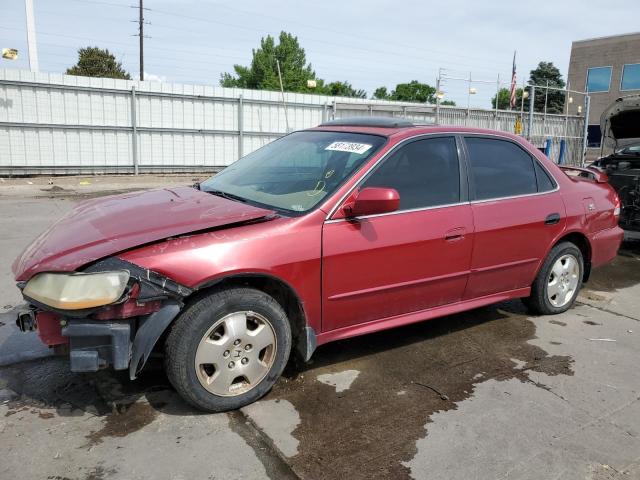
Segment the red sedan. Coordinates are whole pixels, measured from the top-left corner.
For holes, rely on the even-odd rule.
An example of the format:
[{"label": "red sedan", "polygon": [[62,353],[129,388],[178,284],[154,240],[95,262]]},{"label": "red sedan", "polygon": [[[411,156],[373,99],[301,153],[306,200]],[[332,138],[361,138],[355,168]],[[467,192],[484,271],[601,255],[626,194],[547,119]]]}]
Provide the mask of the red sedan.
[{"label": "red sedan", "polygon": [[262,397],[279,377],[292,352],[308,360],[318,344],[438,317],[513,298],[522,298],[536,314],[557,314],[570,308],[592,268],[614,259],[624,234],[618,226],[619,199],[602,172],[584,170],[570,177],[522,138],[502,132],[453,127],[421,127],[403,120],[366,118],[332,121],[313,129],[292,133],[256,151],[197,186],[127,194],[84,202],[35,240],[14,263],[13,272],[29,308],[18,315],[17,324],[24,330],[37,330],[43,342],[69,355],[72,371],[96,371],[107,366],[129,370],[132,380],[139,374],[152,350],[164,352],[167,375],[184,399],[204,410],[219,411],[241,407]]}]

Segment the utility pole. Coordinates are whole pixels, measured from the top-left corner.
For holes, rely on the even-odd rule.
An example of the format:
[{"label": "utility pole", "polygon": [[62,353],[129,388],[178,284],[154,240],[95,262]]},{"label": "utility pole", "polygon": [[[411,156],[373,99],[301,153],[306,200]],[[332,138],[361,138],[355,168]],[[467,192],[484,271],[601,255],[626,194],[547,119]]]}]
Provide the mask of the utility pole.
[{"label": "utility pole", "polygon": [[143,0],[139,0],[139,51],[140,77],[140,81],[144,81],[144,33]]},{"label": "utility pole", "polygon": [[35,22],[34,17],[33,0],[25,0],[25,6],[27,29],[27,37],[29,60],[30,70],[33,72],[38,72],[39,68],[38,61],[36,38]]}]

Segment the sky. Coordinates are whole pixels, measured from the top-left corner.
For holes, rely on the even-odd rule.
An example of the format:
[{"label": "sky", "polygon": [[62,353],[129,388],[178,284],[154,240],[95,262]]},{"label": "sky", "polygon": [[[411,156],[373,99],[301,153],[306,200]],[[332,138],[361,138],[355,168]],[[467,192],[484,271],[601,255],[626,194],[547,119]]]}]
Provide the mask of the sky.
[{"label": "sky", "polygon": [[[252,49],[258,47],[261,38],[284,30],[296,35],[319,79],[348,81],[356,88],[366,89],[369,97],[378,86],[386,86],[390,90],[398,83],[416,80],[434,85],[440,68],[446,78],[442,86],[446,98],[464,106],[489,107],[499,77],[506,87],[510,81],[513,57],[515,49],[518,85],[528,78],[529,72],[541,61],[552,61],[566,78],[572,40],[640,31],[640,0],[565,0],[526,2],[507,0],[448,0],[442,3],[423,0],[326,0],[322,1],[268,0],[209,0],[187,1],[145,0],[145,55],[145,79],[167,82],[218,85],[221,73],[232,72],[234,64],[249,65]],[[62,73],[77,61],[77,48],[85,46],[108,48],[134,77],[138,78],[137,0],[34,0],[40,71]],[[18,61],[0,60],[0,68],[29,69],[24,0],[2,0],[0,23],[0,48],[9,47],[19,49]],[[477,94],[469,96],[466,82],[452,78],[466,78],[471,74]]]}]

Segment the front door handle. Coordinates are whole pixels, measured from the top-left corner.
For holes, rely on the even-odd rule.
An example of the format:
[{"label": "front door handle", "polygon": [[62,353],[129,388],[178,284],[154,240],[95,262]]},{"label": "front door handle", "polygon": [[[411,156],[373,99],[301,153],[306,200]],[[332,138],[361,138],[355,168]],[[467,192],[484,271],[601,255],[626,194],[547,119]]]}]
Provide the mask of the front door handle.
[{"label": "front door handle", "polygon": [[459,227],[447,231],[445,234],[445,240],[449,242],[459,241],[464,239],[466,233],[466,229],[463,227]]},{"label": "front door handle", "polygon": [[548,215],[545,219],[545,225],[554,225],[559,223],[561,218],[559,213],[553,213]]}]

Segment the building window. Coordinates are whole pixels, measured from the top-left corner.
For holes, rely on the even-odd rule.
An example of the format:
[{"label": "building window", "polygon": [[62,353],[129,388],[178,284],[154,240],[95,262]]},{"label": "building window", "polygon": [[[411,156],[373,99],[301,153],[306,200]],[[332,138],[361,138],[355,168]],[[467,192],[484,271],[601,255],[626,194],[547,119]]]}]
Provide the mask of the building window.
[{"label": "building window", "polygon": [[587,136],[587,146],[590,148],[601,147],[601,132],[600,125],[588,125]]},{"label": "building window", "polygon": [[640,89],[640,64],[625,64],[623,68],[621,84],[621,90],[636,90]]},{"label": "building window", "polygon": [[594,67],[588,69],[587,76],[587,85],[586,89],[588,93],[601,92],[609,92],[612,72],[612,67]]}]

